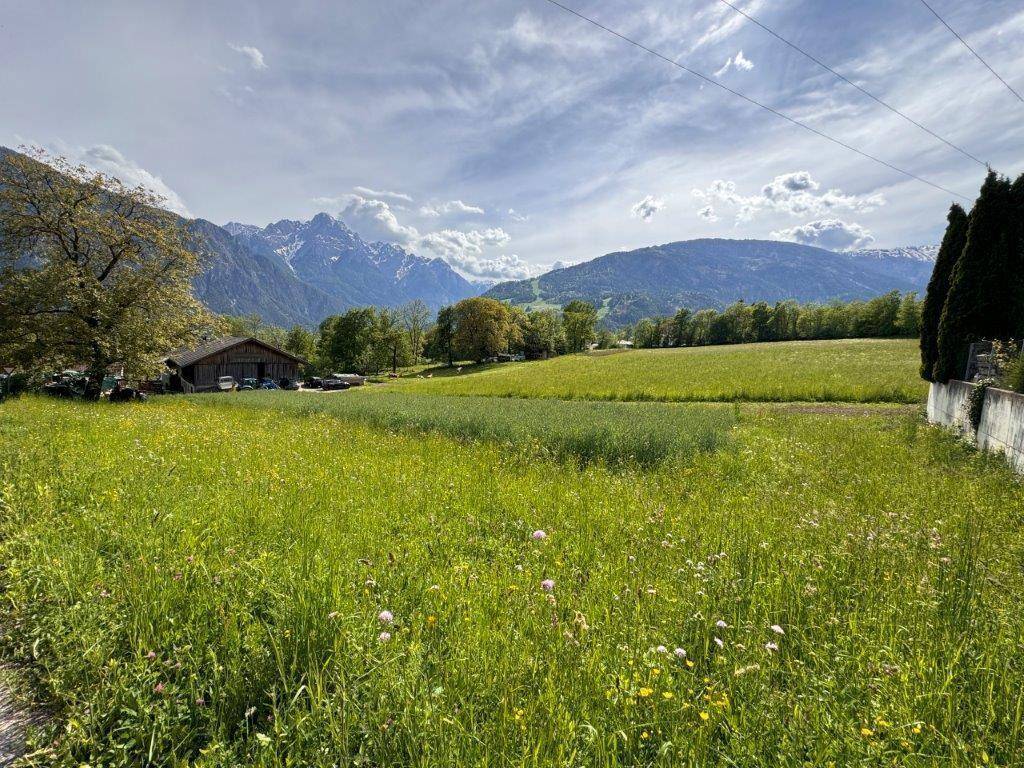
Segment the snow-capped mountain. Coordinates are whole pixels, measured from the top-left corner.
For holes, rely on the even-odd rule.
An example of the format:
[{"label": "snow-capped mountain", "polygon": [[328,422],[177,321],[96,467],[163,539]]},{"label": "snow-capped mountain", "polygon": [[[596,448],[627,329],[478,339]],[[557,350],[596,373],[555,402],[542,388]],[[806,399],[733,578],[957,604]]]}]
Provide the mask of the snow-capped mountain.
[{"label": "snow-capped mountain", "polygon": [[274,255],[300,279],[333,297],[347,307],[368,305],[396,306],[418,298],[434,310],[480,292],[482,288],[473,285],[458,274],[443,259],[421,257],[393,244],[381,242],[366,242],[340,220],[326,213],[319,213],[308,221],[282,220],[261,228],[253,225],[231,222],[223,226],[238,242],[257,252]]},{"label": "snow-capped mountain", "polygon": [[934,263],[937,257],[939,245],[925,245],[923,246],[909,246],[886,249],[865,249],[854,251],[852,255],[873,259],[904,259]]},{"label": "snow-capped mountain", "polygon": [[851,256],[862,259],[869,263],[871,269],[910,282],[922,295],[930,278],[939,249],[939,245],[925,245],[923,246],[909,246],[886,249],[867,249],[850,252]]}]

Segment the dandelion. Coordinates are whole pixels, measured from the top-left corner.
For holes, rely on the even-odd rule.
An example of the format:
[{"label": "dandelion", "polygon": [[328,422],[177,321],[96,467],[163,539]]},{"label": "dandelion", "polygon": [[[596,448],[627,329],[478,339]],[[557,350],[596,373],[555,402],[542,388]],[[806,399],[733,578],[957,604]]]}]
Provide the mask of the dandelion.
[{"label": "dandelion", "polygon": [[673,652],[676,657],[680,659],[685,659],[687,655],[686,650],[680,647],[676,647]]},{"label": "dandelion", "polygon": [[707,711],[703,711],[699,713],[700,718],[704,721],[708,721],[710,717],[710,715]]},{"label": "dandelion", "polygon": [[767,642],[764,647],[771,652],[778,652],[778,645],[774,642]]},{"label": "dandelion", "polygon": [[777,624],[773,624],[770,628],[773,632],[779,635],[785,635],[785,631],[781,626]]},{"label": "dandelion", "polygon": [[547,535],[545,531],[539,529],[532,532],[531,536],[532,540],[537,541],[541,541],[547,538]]},{"label": "dandelion", "polygon": [[382,610],[378,615],[378,621],[383,624],[389,624],[393,623],[394,618],[392,613],[387,610]]},{"label": "dandelion", "polygon": [[647,687],[643,687],[638,691],[638,695],[643,698],[647,698],[653,693],[653,689]]},{"label": "dandelion", "polygon": [[380,642],[385,643],[391,640],[392,636],[390,632],[386,631],[383,631],[379,634],[378,638]]},{"label": "dandelion", "polygon": [[541,586],[544,591],[549,592],[553,592],[555,585],[554,579],[546,579],[541,582]]},{"label": "dandelion", "polygon": [[662,695],[663,699],[668,700],[670,700],[674,698],[674,693],[670,691],[666,691],[662,693]]}]

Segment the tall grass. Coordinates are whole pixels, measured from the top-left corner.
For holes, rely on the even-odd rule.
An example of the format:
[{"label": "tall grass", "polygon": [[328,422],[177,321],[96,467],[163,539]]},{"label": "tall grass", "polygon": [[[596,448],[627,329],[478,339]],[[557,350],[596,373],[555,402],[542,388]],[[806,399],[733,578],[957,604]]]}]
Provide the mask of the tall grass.
[{"label": "tall grass", "polygon": [[544,361],[499,365],[478,371],[473,367],[464,368],[463,374],[425,379],[406,379],[391,385],[404,391],[452,395],[634,401],[775,401],[828,401],[917,403],[923,401],[928,387],[918,376],[919,358],[916,340],[850,340],[771,343],[571,355]]},{"label": "tall grass", "polygon": [[55,744],[43,739],[34,764],[257,766],[411,765],[505,766],[1020,765],[1024,703],[1022,490],[1006,468],[902,417],[787,414],[777,409],[744,409],[733,451],[695,454],[689,467],[670,464],[646,473],[513,457],[500,445],[382,432],[322,415],[286,415],[269,408],[207,407],[176,399],[118,408],[26,399],[0,410],[0,526],[6,654],[33,664],[59,715]]},{"label": "tall grass", "polygon": [[[354,391],[327,395],[299,395],[289,392],[252,392],[230,397],[229,404],[247,407],[265,407],[297,414],[321,414],[391,430],[442,434],[462,440],[494,442],[536,454],[585,463],[600,462],[612,465],[650,467],[669,460],[684,460],[698,452],[716,450],[728,442],[728,433],[735,421],[732,408],[712,405],[688,405],[569,402],[442,396]],[[193,398],[196,403],[222,408],[225,399],[201,394]]]}]

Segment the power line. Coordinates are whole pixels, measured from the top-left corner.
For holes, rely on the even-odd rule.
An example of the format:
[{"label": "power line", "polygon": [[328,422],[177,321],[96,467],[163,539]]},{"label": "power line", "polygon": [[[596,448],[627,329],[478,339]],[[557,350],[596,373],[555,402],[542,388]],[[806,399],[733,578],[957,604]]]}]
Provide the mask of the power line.
[{"label": "power line", "polygon": [[984,167],[988,167],[987,163],[918,122],[901,111],[846,77],[811,54],[782,36],[732,3],[727,0],[719,0],[725,5],[780,41],[798,52],[838,78],[874,101],[963,155]]},{"label": "power line", "polygon": [[950,195],[969,201],[967,197],[917,175],[896,166],[865,151],[861,150],[827,134],[796,118],[791,117],[736,90],[700,72],[685,66],[646,46],[555,0],[546,1],[622,40],[709,84],[728,92],[744,100],[816,135],[911,179],[918,181]]},{"label": "power line", "polygon": [[959,34],[944,20],[926,0],[921,0],[922,4],[975,56],[1018,100],[1024,102],[1024,97],[996,72],[980,54]]}]

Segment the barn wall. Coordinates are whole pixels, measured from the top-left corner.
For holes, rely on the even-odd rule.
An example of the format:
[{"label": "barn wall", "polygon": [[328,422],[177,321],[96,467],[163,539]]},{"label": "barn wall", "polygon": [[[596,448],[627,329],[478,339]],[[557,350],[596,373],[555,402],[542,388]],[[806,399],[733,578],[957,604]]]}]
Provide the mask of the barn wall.
[{"label": "barn wall", "polygon": [[185,370],[185,377],[190,379],[197,389],[214,388],[220,376],[231,376],[240,381],[245,378],[267,377],[277,381],[283,378],[294,379],[298,377],[298,365],[291,359],[259,345],[250,343],[246,343],[201,359]]}]

